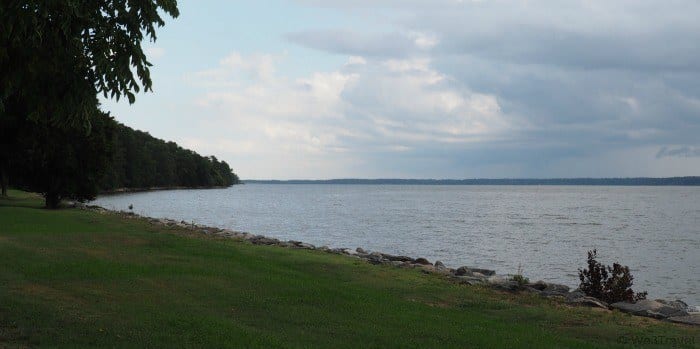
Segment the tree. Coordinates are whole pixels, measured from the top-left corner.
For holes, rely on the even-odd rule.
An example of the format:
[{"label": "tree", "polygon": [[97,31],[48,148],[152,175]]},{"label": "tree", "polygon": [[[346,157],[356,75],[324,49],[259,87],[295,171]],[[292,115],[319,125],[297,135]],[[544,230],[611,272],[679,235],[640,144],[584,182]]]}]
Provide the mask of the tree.
[{"label": "tree", "polygon": [[[23,123],[27,119],[34,122],[41,132],[71,132],[79,136],[90,132],[95,97],[98,93],[118,99],[124,95],[132,104],[139,89],[151,90],[150,65],[141,45],[144,38],[156,39],[155,28],[164,24],[160,11],[176,18],[179,14],[176,0],[68,0],[54,1],[32,0],[3,0],[0,4],[0,129],[4,129],[2,149],[0,153],[0,177],[4,194],[10,167],[9,156],[22,150],[21,140],[13,130],[17,123]],[[19,115],[8,108],[23,111]],[[47,139],[56,139],[62,136],[53,137],[47,134]]]},{"label": "tree", "polygon": [[13,167],[18,173],[18,183],[22,188],[44,194],[47,208],[57,208],[62,199],[81,201],[94,199],[99,190],[99,186],[105,175],[113,150],[113,136],[117,125],[113,118],[99,110],[96,103],[90,118],[91,132],[86,133],[67,127],[57,127],[44,120],[36,121],[27,120],[18,133],[23,141],[22,151],[18,154],[22,160]]}]

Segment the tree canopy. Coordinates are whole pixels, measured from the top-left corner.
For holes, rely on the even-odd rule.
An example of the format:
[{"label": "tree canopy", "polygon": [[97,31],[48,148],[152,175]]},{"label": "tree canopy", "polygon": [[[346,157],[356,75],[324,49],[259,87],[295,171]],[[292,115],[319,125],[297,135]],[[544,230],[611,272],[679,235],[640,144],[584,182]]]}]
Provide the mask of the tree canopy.
[{"label": "tree canopy", "polygon": [[[81,123],[89,126],[89,117],[92,112],[91,101],[97,93],[116,98],[126,96],[133,104],[135,92],[151,89],[150,66],[142,47],[142,41],[146,38],[156,41],[156,27],[164,25],[161,12],[177,18],[179,14],[176,0],[68,0],[54,1],[32,0],[3,0],[0,5],[0,113],[9,98],[13,96],[32,106],[27,115],[30,119],[49,118],[56,123]],[[46,85],[46,78],[60,81],[60,85]]]}]

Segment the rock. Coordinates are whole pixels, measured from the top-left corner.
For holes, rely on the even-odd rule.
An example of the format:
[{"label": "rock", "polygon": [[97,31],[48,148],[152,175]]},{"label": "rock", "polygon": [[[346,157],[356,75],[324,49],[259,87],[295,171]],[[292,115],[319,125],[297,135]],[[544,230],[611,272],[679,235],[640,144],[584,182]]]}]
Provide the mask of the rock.
[{"label": "rock", "polygon": [[436,261],[434,264],[435,268],[438,269],[446,269],[446,267],[443,262],[439,261]]},{"label": "rock", "polygon": [[634,315],[656,318],[657,319],[664,319],[670,317],[681,317],[690,315],[685,310],[681,310],[676,307],[667,305],[658,301],[650,300],[641,300],[634,303],[624,302],[619,302],[611,304],[612,307],[626,313],[630,313]]},{"label": "rock", "polygon": [[577,289],[575,290],[570,292],[563,296],[569,301],[578,298],[584,297],[586,296],[584,292],[579,289]]},{"label": "rock", "polygon": [[255,236],[255,237],[250,239],[250,240],[253,244],[264,245],[276,245],[280,243],[279,239],[270,238],[262,236]]},{"label": "rock", "polygon": [[671,322],[684,324],[691,325],[700,326],[700,313],[694,313],[684,316],[676,316],[668,317],[666,320]]},{"label": "rock", "polygon": [[570,288],[569,287],[565,285],[555,284],[546,284],[546,286],[542,291],[543,296],[566,296],[569,292]]},{"label": "rock", "polygon": [[342,248],[342,252],[343,254],[352,255],[357,255],[357,253],[351,249],[347,248],[343,249]]},{"label": "rock", "polygon": [[456,269],[455,274],[457,276],[462,276],[469,275],[471,274],[471,270],[467,267],[463,266]]},{"label": "rock", "polygon": [[365,250],[359,247],[357,249],[356,247],[356,252],[359,254],[368,254]]},{"label": "rock", "polygon": [[371,254],[366,257],[366,259],[367,261],[372,264],[379,265],[377,264],[382,264],[384,260],[382,256],[380,255],[375,254]]},{"label": "rock", "polygon": [[536,290],[541,291],[545,290],[547,288],[548,284],[543,281],[540,280],[534,283],[527,284],[526,287],[531,288]]},{"label": "rock", "polygon": [[479,284],[483,284],[485,282],[485,278],[481,278],[469,276],[455,276],[451,278],[456,282],[460,284],[473,285]]},{"label": "rock", "polygon": [[410,262],[412,262],[416,261],[412,258],[407,256],[397,256],[386,254],[382,254],[382,256],[386,259],[390,261]]},{"label": "rock", "polygon": [[300,243],[297,247],[305,249],[315,249],[315,246],[311,244],[307,243]]},{"label": "rock", "polygon": [[512,279],[512,276],[504,275],[492,275],[487,278],[486,281],[489,284],[494,288],[509,291],[516,291],[522,288],[517,282]]},{"label": "rock", "polygon": [[569,299],[566,301],[570,304],[580,306],[597,307],[595,308],[609,309],[609,305],[606,303],[593,297],[585,296]]},{"label": "rock", "polygon": [[414,260],[415,265],[416,264],[427,265],[433,265],[426,259],[421,257]]},{"label": "rock", "polygon": [[447,276],[452,276],[449,269],[445,268],[437,268],[433,265],[427,264],[429,265],[420,265],[420,267],[424,273],[431,274],[437,274]]},{"label": "rock", "polygon": [[656,301],[661,303],[675,308],[679,310],[685,311],[689,313],[694,311],[694,309],[684,302],[680,300],[672,300],[656,299]]},{"label": "rock", "polygon": [[493,270],[477,268],[471,268],[469,269],[473,272],[482,274],[486,276],[492,276],[496,274],[497,273]]},{"label": "rock", "polygon": [[493,276],[496,274],[494,270],[466,267],[467,266],[463,266],[456,269],[455,274],[460,276],[463,275],[469,275],[478,274],[486,276]]}]

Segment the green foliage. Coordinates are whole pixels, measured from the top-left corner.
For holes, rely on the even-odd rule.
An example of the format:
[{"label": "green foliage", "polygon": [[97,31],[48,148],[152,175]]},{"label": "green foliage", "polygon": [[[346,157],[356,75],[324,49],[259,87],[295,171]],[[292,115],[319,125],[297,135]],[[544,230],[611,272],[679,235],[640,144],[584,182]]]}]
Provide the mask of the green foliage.
[{"label": "green foliage", "polygon": [[518,286],[522,287],[529,283],[529,278],[525,277],[524,276],[520,274],[517,274],[512,276],[512,280],[516,282],[518,285]]},{"label": "green foliage", "polygon": [[[57,123],[88,124],[91,111],[91,101],[98,92],[118,99],[124,95],[133,103],[134,93],[140,90],[139,83],[146,90],[151,90],[149,64],[141,46],[143,39],[156,40],[155,28],[164,25],[161,12],[177,18],[179,14],[176,0],[143,0],[139,1],[117,0],[71,0],[53,1],[31,0],[3,0],[0,4],[0,79],[0,112],[8,97],[13,97],[42,103],[27,103],[30,108],[29,114],[33,119],[48,118]],[[53,84],[46,85],[47,79],[51,79]]]},{"label": "green foliage", "polygon": [[[34,180],[18,179],[30,183],[30,187],[46,193],[48,201],[56,202],[60,197],[90,198],[93,185],[103,170],[90,162],[80,170],[93,172],[67,178],[49,178],[45,177],[76,174],[80,164],[61,165],[56,157],[67,156],[70,162],[85,156],[91,160],[103,158],[95,155],[109,152],[107,148],[81,150],[72,145],[71,134],[80,142],[90,142],[94,126],[95,100],[98,93],[118,99],[124,95],[133,104],[136,91],[151,89],[150,66],[141,46],[143,39],[156,40],[155,28],[164,24],[161,13],[176,17],[178,13],[176,0],[68,0],[54,1],[32,0],[2,0],[0,4],[0,131],[2,141],[0,153],[0,182],[4,194],[10,172],[17,172],[9,166],[21,152],[33,162],[22,165],[39,171],[31,174]],[[88,179],[84,184],[77,184],[76,178]],[[24,135],[20,137],[20,125]]]},{"label": "green foliage", "polygon": [[22,147],[16,155],[15,161],[11,162],[14,181],[15,185],[43,194],[48,208],[56,208],[62,198],[82,201],[94,199],[99,189],[100,180],[104,175],[112,153],[112,139],[116,124],[111,117],[94,107],[90,121],[92,126],[90,134],[66,126],[62,127],[53,126],[46,120],[31,121],[26,119],[18,130],[18,135],[22,141]]},{"label": "green foliage", "polygon": [[119,123],[114,138],[115,150],[112,156],[112,161],[100,185],[103,190],[112,190],[124,188],[183,187],[204,187],[227,186],[239,183],[239,178],[231,169],[225,161],[220,161],[215,157],[204,157],[190,150],[182,148],[173,142],[167,142],[153,137],[148,133],[132,129]]},{"label": "green foliage", "polygon": [[646,298],[647,292],[636,293],[630,288],[633,284],[633,278],[629,271],[628,267],[615,263],[611,266],[605,266],[596,260],[597,254],[596,250],[588,251],[587,265],[588,263],[588,269],[579,269],[580,289],[587,295],[604,301],[608,303],[612,303],[624,301],[629,302],[633,302]]}]

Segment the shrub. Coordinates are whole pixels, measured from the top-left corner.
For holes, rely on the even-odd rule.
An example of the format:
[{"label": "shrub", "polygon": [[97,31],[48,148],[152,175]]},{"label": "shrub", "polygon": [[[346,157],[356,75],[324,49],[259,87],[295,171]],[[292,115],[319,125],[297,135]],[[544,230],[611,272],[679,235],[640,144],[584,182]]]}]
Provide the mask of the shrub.
[{"label": "shrub", "polygon": [[606,266],[597,261],[597,250],[588,251],[588,269],[579,269],[579,278],[581,282],[579,288],[587,295],[601,300],[608,303],[612,303],[624,301],[629,302],[634,302],[646,298],[647,292],[635,293],[631,288],[633,281],[633,277],[630,273],[628,267],[615,263],[611,266]]},{"label": "shrub", "polygon": [[522,265],[518,265],[518,269],[516,274],[512,276],[512,280],[516,282],[521,289],[524,285],[525,285],[529,283],[529,279],[523,276],[522,274],[523,270],[522,269]]}]

